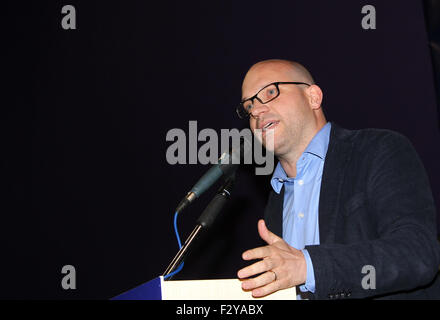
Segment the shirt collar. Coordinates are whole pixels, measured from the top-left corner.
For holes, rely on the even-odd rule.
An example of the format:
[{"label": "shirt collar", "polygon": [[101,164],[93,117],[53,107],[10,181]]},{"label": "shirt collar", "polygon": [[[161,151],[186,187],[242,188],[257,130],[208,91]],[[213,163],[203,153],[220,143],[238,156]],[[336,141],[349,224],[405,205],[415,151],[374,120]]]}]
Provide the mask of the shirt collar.
[{"label": "shirt collar", "polygon": [[[328,121],[312,139],[300,158],[305,154],[310,154],[315,156],[319,158],[324,161],[325,159],[328,148],[330,133],[331,125]],[[278,162],[271,179],[271,185],[275,192],[279,194],[284,182],[294,180],[294,178],[288,178],[283,168],[279,162]]]},{"label": "shirt collar", "polygon": [[271,179],[271,183],[272,187],[277,194],[279,194],[283,185],[283,183],[289,179],[286,174],[283,168],[279,162],[278,162]]},{"label": "shirt collar", "polygon": [[315,135],[306,148],[304,152],[305,153],[309,153],[314,155],[317,156],[323,160],[324,160],[328,149],[329,138],[330,134],[331,124],[332,123],[328,122],[321,128],[319,132]]}]

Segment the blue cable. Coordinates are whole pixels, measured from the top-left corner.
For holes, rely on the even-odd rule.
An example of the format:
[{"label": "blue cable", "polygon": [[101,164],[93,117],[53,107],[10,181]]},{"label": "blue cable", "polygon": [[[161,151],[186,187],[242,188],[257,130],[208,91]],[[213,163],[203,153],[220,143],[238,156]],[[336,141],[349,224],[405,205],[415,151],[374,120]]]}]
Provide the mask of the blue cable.
[{"label": "blue cable", "polygon": [[[180,238],[177,225],[177,221],[178,213],[180,212],[176,211],[174,217],[174,229],[179,247],[180,250],[182,246]],[[182,262],[178,267],[178,268],[171,273],[165,276],[164,275],[164,279],[168,279],[168,278],[173,276],[182,270],[183,266],[184,266],[184,262]]]},{"label": "blue cable", "polygon": [[177,225],[177,221],[178,213],[180,212],[175,212],[174,219],[174,228],[177,240],[178,241],[179,249],[181,249],[181,247],[182,247],[180,238]]}]

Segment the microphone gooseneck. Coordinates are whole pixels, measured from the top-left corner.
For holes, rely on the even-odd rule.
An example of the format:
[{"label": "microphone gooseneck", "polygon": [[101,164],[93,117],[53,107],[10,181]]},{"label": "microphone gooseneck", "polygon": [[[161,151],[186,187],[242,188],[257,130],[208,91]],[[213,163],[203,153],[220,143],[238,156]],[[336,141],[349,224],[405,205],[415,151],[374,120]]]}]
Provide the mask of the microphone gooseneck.
[{"label": "microphone gooseneck", "polygon": [[197,224],[185,242],[171,262],[163,274],[166,280],[170,280],[173,275],[171,274],[180,264],[184,260],[187,255],[189,251],[190,246],[193,242],[198,236],[201,231],[210,228],[228,200],[235,181],[235,174],[231,174],[217,192],[217,193],[205,209],[197,221]]}]

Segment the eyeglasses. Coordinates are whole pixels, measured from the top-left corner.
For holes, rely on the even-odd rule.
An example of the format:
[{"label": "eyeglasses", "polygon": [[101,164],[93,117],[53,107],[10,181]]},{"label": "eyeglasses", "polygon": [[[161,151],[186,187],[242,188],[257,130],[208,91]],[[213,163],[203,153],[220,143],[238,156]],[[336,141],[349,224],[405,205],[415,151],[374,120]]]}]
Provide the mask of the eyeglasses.
[{"label": "eyeglasses", "polygon": [[253,96],[249,98],[244,100],[237,106],[236,111],[238,115],[241,119],[247,119],[250,115],[252,109],[254,105],[254,99],[257,99],[261,104],[265,104],[277,98],[280,94],[279,85],[282,84],[286,84],[305,85],[310,86],[310,84],[302,82],[275,82],[270,84],[269,84],[261,89]]}]

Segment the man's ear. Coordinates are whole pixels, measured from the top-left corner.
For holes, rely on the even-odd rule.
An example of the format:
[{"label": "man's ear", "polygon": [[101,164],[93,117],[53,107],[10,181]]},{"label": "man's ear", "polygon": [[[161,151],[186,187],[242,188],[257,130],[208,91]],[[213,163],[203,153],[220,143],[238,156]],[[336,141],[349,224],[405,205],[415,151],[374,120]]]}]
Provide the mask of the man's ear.
[{"label": "man's ear", "polygon": [[323,98],[323,94],[322,91],[319,86],[318,86],[314,84],[310,86],[307,89],[309,100],[309,102],[313,110],[319,109],[321,106]]}]

